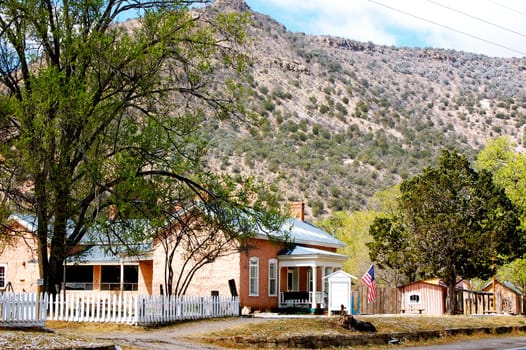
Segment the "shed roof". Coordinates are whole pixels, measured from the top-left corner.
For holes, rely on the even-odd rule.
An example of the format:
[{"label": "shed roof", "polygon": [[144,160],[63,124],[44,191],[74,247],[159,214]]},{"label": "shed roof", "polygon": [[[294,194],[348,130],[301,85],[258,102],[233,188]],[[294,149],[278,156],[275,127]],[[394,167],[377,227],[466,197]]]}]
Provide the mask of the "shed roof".
[{"label": "shed roof", "polygon": [[[522,291],[516,286],[512,283],[507,281],[504,281],[496,280],[496,283],[498,283],[502,285],[513,292],[519,295],[523,295]],[[484,285],[483,290],[487,290],[490,286],[492,286],[493,281],[491,280]]]}]

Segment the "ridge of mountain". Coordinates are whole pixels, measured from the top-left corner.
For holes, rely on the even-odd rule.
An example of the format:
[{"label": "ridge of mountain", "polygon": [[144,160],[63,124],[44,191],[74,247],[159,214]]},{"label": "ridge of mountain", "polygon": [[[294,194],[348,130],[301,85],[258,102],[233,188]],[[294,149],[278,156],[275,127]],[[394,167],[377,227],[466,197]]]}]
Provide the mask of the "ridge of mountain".
[{"label": "ridge of mountain", "polygon": [[377,192],[397,184],[435,162],[439,152],[444,148],[458,150],[472,159],[490,138],[506,135],[516,142],[518,150],[524,150],[524,129],[526,122],[526,58],[497,58],[455,50],[383,46],[330,36],[315,36],[291,32],[272,18],[255,12],[242,0],[216,2],[216,7],[249,12],[252,19],[248,32],[249,42],[246,49],[254,61],[250,69],[252,93],[248,108],[263,117],[257,127],[240,128],[227,124],[213,125],[213,150],[208,157],[210,166],[219,171],[249,175],[268,183],[281,194],[283,201],[305,201],[307,218],[322,218],[337,210],[358,210],[367,207],[369,199]]}]

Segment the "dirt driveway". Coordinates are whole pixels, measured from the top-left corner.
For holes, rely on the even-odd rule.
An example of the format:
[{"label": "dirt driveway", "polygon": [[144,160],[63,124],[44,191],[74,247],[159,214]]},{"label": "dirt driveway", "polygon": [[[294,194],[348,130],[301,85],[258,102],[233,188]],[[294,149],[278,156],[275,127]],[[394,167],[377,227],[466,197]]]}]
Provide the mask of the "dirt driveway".
[{"label": "dirt driveway", "polygon": [[73,329],[65,328],[55,330],[56,334],[61,335],[79,337],[111,343],[120,346],[125,346],[133,348],[135,350],[167,350],[200,349],[218,349],[220,348],[205,344],[199,343],[200,335],[209,332],[216,331],[250,323],[257,323],[269,321],[262,318],[250,318],[238,317],[240,318],[212,319],[199,321],[187,322],[176,325],[152,329],[136,331],[117,331],[105,332],[102,326],[100,331],[87,330],[85,332],[81,327]]}]

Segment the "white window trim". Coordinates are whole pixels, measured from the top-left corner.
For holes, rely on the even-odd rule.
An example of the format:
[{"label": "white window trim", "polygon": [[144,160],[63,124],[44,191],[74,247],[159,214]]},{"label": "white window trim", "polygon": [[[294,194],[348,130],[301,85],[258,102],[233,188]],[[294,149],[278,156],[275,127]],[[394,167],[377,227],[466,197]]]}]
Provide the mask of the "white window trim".
[{"label": "white window trim", "polygon": [[[3,285],[0,285],[0,289],[5,289],[7,285],[8,278],[7,271],[8,273],[8,268],[7,264],[0,264],[0,267],[3,267],[4,269],[4,278]],[[1,279],[0,281],[1,283]]]},{"label": "white window trim", "polygon": [[[271,296],[277,296],[278,292],[277,290],[278,286],[278,274],[277,259],[270,259],[269,261],[268,274],[268,295]],[[271,289],[271,281],[274,280],[274,291],[272,294]],[[274,265],[274,277],[271,277],[271,266]]]},{"label": "white window trim", "polygon": [[[259,296],[259,258],[257,257],[250,257],[249,260],[249,296]],[[255,272],[256,276],[252,276],[252,268],[254,265],[256,269]],[[255,284],[255,288],[252,288],[252,284],[253,280]],[[255,289],[255,293],[252,292],[253,289]]]},{"label": "white window trim", "polygon": [[[410,293],[408,298],[409,302],[409,304],[420,304],[421,302],[421,297],[420,293]],[[418,296],[418,301],[415,301],[411,300],[411,298],[413,295],[416,296]]]}]

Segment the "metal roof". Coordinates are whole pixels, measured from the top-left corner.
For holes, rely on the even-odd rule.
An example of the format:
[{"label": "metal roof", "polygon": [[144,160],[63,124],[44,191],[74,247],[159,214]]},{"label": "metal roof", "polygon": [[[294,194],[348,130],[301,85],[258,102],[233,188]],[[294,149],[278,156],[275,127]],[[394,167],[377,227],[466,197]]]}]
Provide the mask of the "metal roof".
[{"label": "metal roof", "polygon": [[312,256],[316,255],[319,256],[323,256],[335,258],[347,259],[347,256],[324,250],[296,245],[291,247],[286,248],[279,252],[278,256],[282,257],[286,256],[295,257],[301,257]]},{"label": "metal roof", "polygon": [[293,243],[300,244],[307,244],[335,248],[341,248],[345,246],[345,243],[344,243],[333,236],[308,222],[293,218],[288,218],[285,222],[279,232],[272,233],[271,235],[280,238],[284,238],[288,236],[289,240]]},{"label": "metal roof", "polygon": [[122,262],[128,263],[135,262],[150,258],[151,246],[150,244],[145,244],[134,248],[136,254],[130,254],[125,251],[124,247],[121,247],[120,251],[114,252],[110,252],[105,246],[97,245],[87,246],[85,250],[78,254],[67,258],[67,264],[89,264],[91,265],[95,263],[106,264],[118,264]]}]

